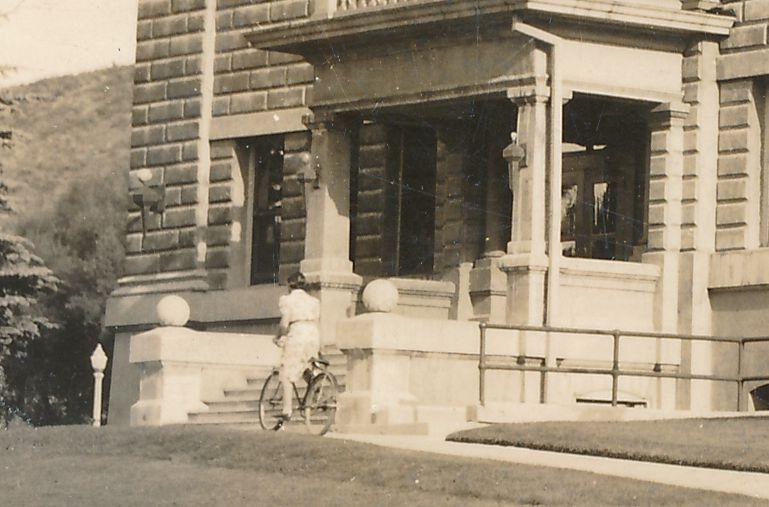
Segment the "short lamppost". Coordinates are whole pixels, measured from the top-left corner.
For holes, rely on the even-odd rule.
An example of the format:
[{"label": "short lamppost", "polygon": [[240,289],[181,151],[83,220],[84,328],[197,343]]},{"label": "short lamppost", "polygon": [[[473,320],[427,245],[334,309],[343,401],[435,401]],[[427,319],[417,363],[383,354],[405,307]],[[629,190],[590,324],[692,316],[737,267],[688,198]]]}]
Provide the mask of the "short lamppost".
[{"label": "short lamppost", "polygon": [[93,370],[94,380],[93,422],[93,427],[101,427],[102,392],[102,382],[104,375],[104,371],[106,367],[108,359],[100,343],[98,344],[91,356],[90,359]]}]

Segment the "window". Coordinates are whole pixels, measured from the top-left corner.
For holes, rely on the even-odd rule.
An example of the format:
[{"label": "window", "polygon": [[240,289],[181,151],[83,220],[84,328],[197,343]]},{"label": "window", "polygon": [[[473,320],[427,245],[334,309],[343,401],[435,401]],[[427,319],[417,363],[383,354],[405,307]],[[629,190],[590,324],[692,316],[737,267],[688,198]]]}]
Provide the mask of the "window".
[{"label": "window", "polygon": [[283,166],[283,136],[270,136],[256,139],[253,144],[254,157],[251,242],[251,267],[250,280],[251,284],[274,283],[278,281],[280,250],[281,197]]},{"label": "window", "polygon": [[435,131],[428,128],[407,126],[394,129],[391,145],[391,155],[392,159],[390,179],[392,183],[389,201],[391,213],[390,234],[393,254],[390,260],[389,272],[395,275],[429,275],[433,273],[434,259],[435,224],[436,154],[437,144]]}]

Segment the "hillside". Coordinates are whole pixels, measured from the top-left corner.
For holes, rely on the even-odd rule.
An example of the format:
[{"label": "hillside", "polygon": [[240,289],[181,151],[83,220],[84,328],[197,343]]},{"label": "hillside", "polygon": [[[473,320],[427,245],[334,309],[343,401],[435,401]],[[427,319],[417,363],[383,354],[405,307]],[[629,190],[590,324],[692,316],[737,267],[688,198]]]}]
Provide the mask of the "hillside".
[{"label": "hillside", "polygon": [[110,179],[122,187],[125,183],[129,158],[133,67],[115,67],[76,75],[48,79],[33,83],[0,90],[0,132],[11,131],[11,140],[0,139],[0,178],[9,188],[9,200],[15,216],[0,218],[0,225],[12,226],[17,218],[40,207],[50,206],[70,183],[87,175],[96,174]]}]

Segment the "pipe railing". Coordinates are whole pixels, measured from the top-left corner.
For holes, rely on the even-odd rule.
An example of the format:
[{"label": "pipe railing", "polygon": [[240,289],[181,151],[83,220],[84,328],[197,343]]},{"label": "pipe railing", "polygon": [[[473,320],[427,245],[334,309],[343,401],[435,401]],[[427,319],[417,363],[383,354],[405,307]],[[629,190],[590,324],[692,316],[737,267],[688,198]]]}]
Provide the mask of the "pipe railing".
[{"label": "pipe railing", "polygon": [[[738,388],[737,411],[745,411],[744,386],[746,382],[764,381],[769,380],[769,375],[744,375],[745,345],[751,343],[769,343],[769,337],[743,337],[692,335],[669,333],[645,332],[541,326],[514,326],[480,323],[479,372],[479,399],[481,406],[485,406],[486,372],[490,370],[505,371],[538,372],[545,376],[550,373],[608,375],[612,376],[611,405],[616,407],[618,403],[618,386],[620,377],[644,377],[664,379],[697,380],[720,382],[735,382]],[[612,337],[612,368],[563,367],[557,366],[530,366],[518,356],[518,361],[514,364],[496,364],[488,361],[487,344],[487,333],[489,329],[525,332],[534,332],[546,334],[570,334],[588,336]],[[733,376],[725,375],[666,372],[656,367],[650,371],[620,368],[620,346],[622,338],[661,339],[674,339],[683,342],[708,342],[733,344],[737,346],[737,374]]]}]

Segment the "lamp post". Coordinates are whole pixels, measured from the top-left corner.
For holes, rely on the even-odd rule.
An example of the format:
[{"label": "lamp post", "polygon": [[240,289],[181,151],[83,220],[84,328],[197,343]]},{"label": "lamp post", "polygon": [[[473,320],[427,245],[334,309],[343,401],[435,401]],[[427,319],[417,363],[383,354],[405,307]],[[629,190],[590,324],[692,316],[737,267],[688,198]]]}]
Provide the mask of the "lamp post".
[{"label": "lamp post", "polygon": [[99,343],[90,357],[91,365],[93,369],[94,381],[93,421],[93,427],[101,427],[102,388],[102,382],[108,359],[101,345]]}]

